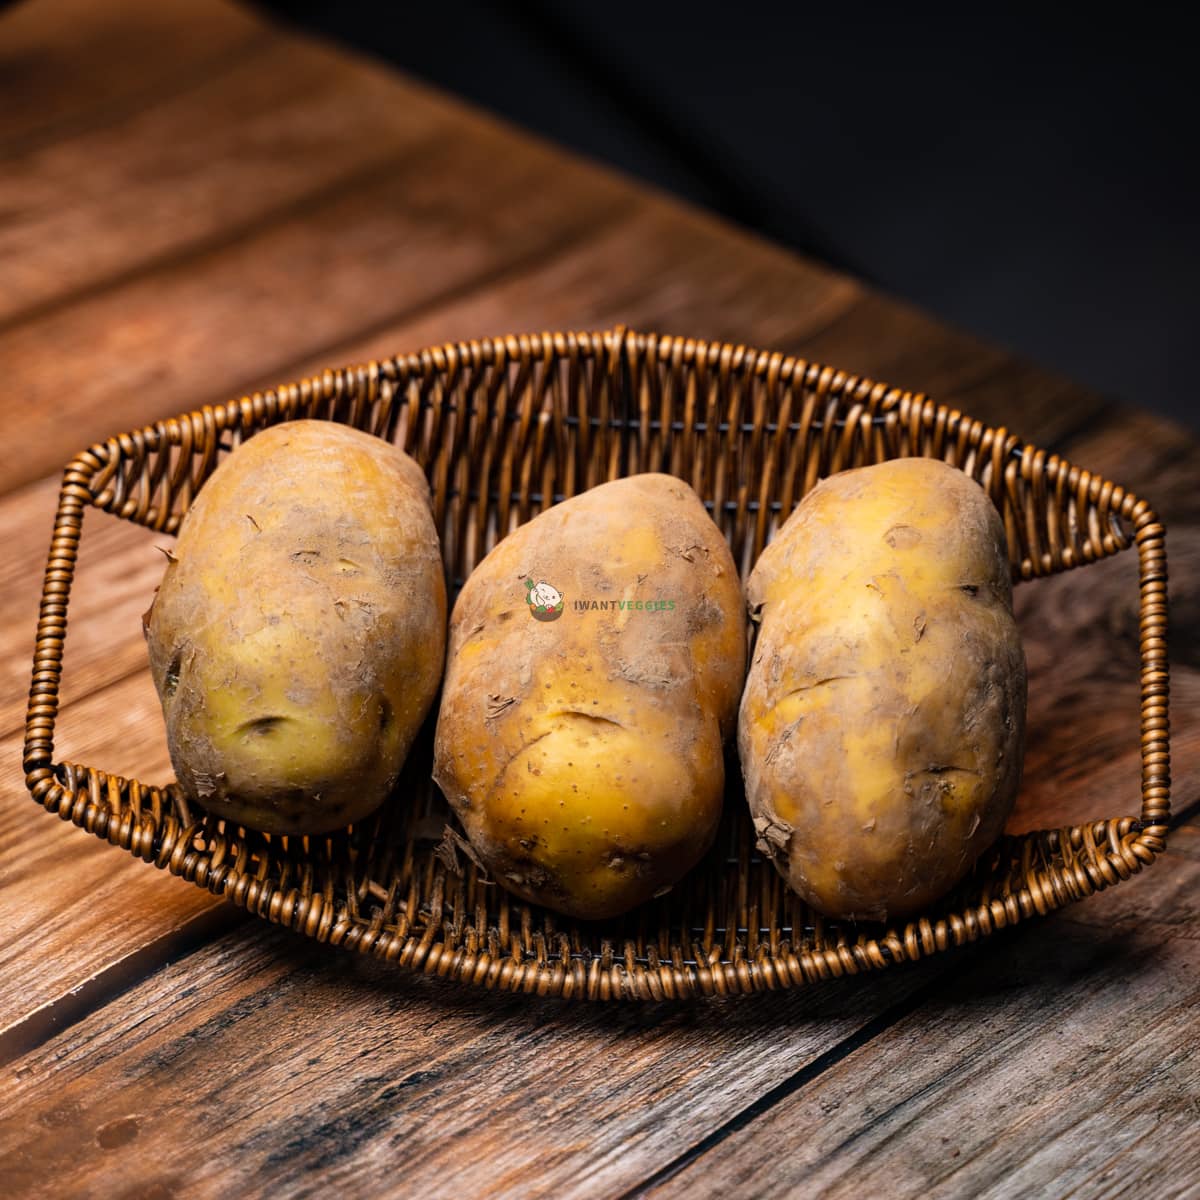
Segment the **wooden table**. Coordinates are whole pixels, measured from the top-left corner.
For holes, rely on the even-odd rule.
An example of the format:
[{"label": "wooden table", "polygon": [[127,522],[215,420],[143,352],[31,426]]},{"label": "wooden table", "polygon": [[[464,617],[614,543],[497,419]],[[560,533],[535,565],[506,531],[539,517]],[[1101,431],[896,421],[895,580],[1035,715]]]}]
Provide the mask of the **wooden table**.
[{"label": "wooden table", "polygon": [[[0,1190],[5,1196],[470,1195],[1198,1196],[1200,1183],[1200,934],[1195,886],[1200,876],[1200,446],[1166,422],[1104,400],[838,276],[345,54],[281,31],[224,2],[36,0],[0,16],[0,736]],[[325,948],[261,922],[48,816],[28,799],[18,765],[37,600],[59,469],[73,452],[110,433],[319,369],[458,338],[529,329],[604,327],[617,323],[784,349],[932,394],[1144,493],[1165,518],[1172,571],[1175,824],[1167,856],[1137,880],[973,948],[871,977],[748,999],[654,1006],[545,1003],[452,987]],[[1137,810],[1136,562],[1129,554],[1017,590],[1032,677],[1027,781],[1013,825],[1024,829]],[[95,513],[88,516],[66,652],[60,754],[146,780],[170,777],[159,712],[147,674],[139,618],[162,569],[154,535]]]}]

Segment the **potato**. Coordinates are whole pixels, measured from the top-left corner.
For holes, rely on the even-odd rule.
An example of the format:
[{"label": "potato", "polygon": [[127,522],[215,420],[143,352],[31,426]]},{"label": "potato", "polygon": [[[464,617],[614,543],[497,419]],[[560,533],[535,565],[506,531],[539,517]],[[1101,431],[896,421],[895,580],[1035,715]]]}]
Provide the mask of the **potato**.
[{"label": "potato", "polygon": [[435,775],[480,858],[502,885],[530,901],[585,919],[617,915],[667,888],[693,866],[711,844],[723,805],[723,740],[733,732],[744,671],[746,626],[738,577],[728,547],[690,486],[668,475],[646,474],[604,484],[548,510],[504,539],[474,570],[457,601],[451,622],[447,673],[435,739]]},{"label": "potato", "polygon": [[1019,786],[1026,700],[1026,663],[1012,612],[1010,571],[1002,522],[981,487],[962,472],[936,460],[909,458],[836,474],[810,492],[763,553],[748,580],[748,600],[761,622],[739,718],[739,745],[747,795],[761,845],[792,888],[814,907],[830,916],[887,920],[911,916],[949,891],[1001,831]]},{"label": "potato", "polygon": [[146,624],[151,668],[165,714],[170,753],[179,782],[205,808],[232,821],[273,833],[325,832],[363,818],[386,798],[437,691],[444,654],[446,602],[443,568],[425,477],[413,459],[378,438],[330,422],[299,420],[267,429],[242,445],[212,474],[187,514]]}]

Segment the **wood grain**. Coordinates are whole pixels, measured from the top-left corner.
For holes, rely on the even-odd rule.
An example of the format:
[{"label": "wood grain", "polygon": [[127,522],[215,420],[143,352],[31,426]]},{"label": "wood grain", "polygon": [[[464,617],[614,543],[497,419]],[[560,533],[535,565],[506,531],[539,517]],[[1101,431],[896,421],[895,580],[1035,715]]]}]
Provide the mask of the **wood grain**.
[{"label": "wood grain", "polygon": [[[740,231],[601,171],[363,63],[281,32],[227,3],[39,0],[0,14],[0,252],[6,286],[0,297],[3,441],[0,467],[0,1011],[0,1173],[7,1195],[71,1195],[380,1194],[613,1195],[654,1183],[658,1192],[813,1193],[1052,1194],[1176,1194],[1200,1176],[1187,1133],[1200,1111],[1196,1069],[1180,1048],[1195,1042],[1195,817],[1200,798],[1200,450],[1180,429],[1101,399]],[[19,777],[19,735],[41,572],[61,463],[89,442],[143,422],[323,369],[461,337],[615,323],[778,348],[921,391],[1056,450],[1148,496],[1169,524],[1176,807],[1186,818],[1166,860],[1141,879],[973,949],[871,979],[728,1003],[614,1009],[562,1006],[451,988],[315,945],[261,924],[38,810]],[[1137,795],[1136,565],[1132,554],[1017,591],[1031,667],[1031,743],[1017,825],[1030,828],[1134,809]],[[158,706],[145,669],[139,617],[161,572],[154,534],[90,513],[70,612],[60,756],[155,781],[169,776]]]},{"label": "wood grain", "polygon": [[[326,197],[244,242],[224,246],[8,332],[3,357],[14,387],[31,400],[12,432],[24,451],[0,448],[0,485],[11,488],[53,468],[54,432],[66,419],[77,432],[77,447],[110,433],[312,369],[479,334],[621,323],[781,348],[954,401],[961,390],[971,395],[980,419],[1007,420],[1031,440],[1053,441],[1101,407],[1095,399],[1072,386],[1034,373],[894,302],[881,300],[730,229],[717,238],[708,219],[637,195],[626,185],[493,128],[472,125],[343,196]],[[472,320],[430,311],[453,302],[484,275],[506,275]],[[653,208],[636,230],[611,229],[615,219],[635,219],[641,207]],[[577,244],[582,252],[574,262],[552,263]]]},{"label": "wood grain", "polygon": [[[46,1169],[69,1190],[104,1194],[119,1178],[145,1186],[162,1181],[171,1153],[195,1122],[207,1131],[204,1172],[187,1178],[187,1195],[216,1196],[249,1184],[281,1195],[350,1187],[372,1195],[614,1196],[699,1145],[773,1089],[813,1077],[745,1130],[725,1138],[663,1190],[742,1195],[797,1194],[813,1162],[830,1163],[861,1196],[889,1186],[905,1196],[954,1166],[953,1148],[990,1144],[1000,1123],[1002,1155],[978,1171],[1017,1164],[1039,1147],[1051,1115],[1095,1113],[1097,1079],[1107,1101],[1152,1085],[1165,1062],[1169,1083],[1187,1095],[1196,1071],[1184,1061],[1198,943],[1184,931],[1119,921],[1129,903],[1113,893],[1095,902],[1111,920],[1088,928],[1061,915],[1002,936],[997,945],[851,985],[739,1001],[620,1009],[571,1007],[468,992],[351,960],[262,927],[240,931],[165,969],[11,1065],[11,1087],[0,1102],[0,1161],[16,1187]],[[1142,912],[1177,904],[1194,885],[1197,863],[1176,858],[1138,883]],[[1150,1018],[1139,1038],[1097,1022],[1096,989],[1104,991],[1123,1027],[1134,1010]],[[897,1121],[924,1119],[921,1151],[885,1122],[894,1107]],[[136,1155],[101,1155],[117,1124]],[[957,1120],[929,1092],[958,1086]],[[1025,1044],[1035,1038],[1044,1062],[1030,1079]],[[786,1106],[807,1102],[810,1087],[826,1099],[797,1116]],[[1083,1105],[1063,1104],[1072,1083],[1088,1096]],[[1146,1128],[1136,1123],[1122,1135],[1127,1142]]]},{"label": "wood grain", "polygon": [[[171,1150],[197,1124],[206,1130],[204,1170],[188,1177],[185,1195],[215,1196],[248,1186],[270,1194],[303,1195],[312,1187],[365,1195],[611,1195],[636,1182],[651,1164],[692,1143],[757,1094],[854,1032],[879,1011],[906,1001],[933,978],[903,971],[854,989],[832,988],[741,1003],[608,1009],[536,1003],[447,987],[322,951],[280,931],[257,927],[230,936],[165,969],[10,1066],[9,1082],[0,1101],[0,1168],[18,1195],[46,1170],[68,1191],[101,1194],[118,1184],[147,1186],[170,1172]],[[98,1153],[115,1120],[137,1138],[132,1156]],[[77,1131],[69,1140],[58,1135],[64,1122]]]},{"label": "wood grain", "polygon": [[[816,1069],[814,1080],[835,1069],[838,1049],[868,1033],[870,1045],[907,1012],[907,996],[921,1001],[912,1020],[919,1021],[945,986],[941,971],[956,968],[954,959],[836,990],[827,1005],[822,988],[803,998],[767,1001],[770,1015],[725,1050],[713,1047],[713,1035],[695,1014],[680,1029],[667,1014],[669,1030],[647,1050],[627,1031],[614,1042],[603,1018],[551,1006],[530,1014],[521,1001],[505,1001],[441,988],[427,993],[396,970],[349,963],[343,957],[284,938],[265,962],[256,948],[262,935],[246,932],[211,946],[203,945],[186,960],[187,983],[161,985],[204,990],[213,971],[222,1002],[253,1004],[275,1028],[297,1029],[300,1019],[294,1008],[274,1010],[263,995],[241,991],[210,964],[218,952],[245,972],[245,988],[282,989],[293,997],[310,994],[314,985],[275,972],[294,969],[297,954],[306,970],[337,972],[338,988],[331,992],[317,988],[314,1001],[333,1027],[326,1035],[313,1033],[298,1050],[293,1035],[275,1044],[279,1055],[305,1054],[305,1062],[273,1060],[243,1082],[249,1091],[230,1112],[225,1092],[220,1100],[234,1151],[218,1165],[211,1192],[247,1181],[249,1169],[284,1190],[298,1185],[292,1170],[322,1168],[328,1187],[353,1181],[384,1190],[387,1177],[374,1174],[373,1162],[394,1162],[384,1151],[398,1136],[397,1121],[427,1112],[430,1126],[439,1130],[435,1146],[406,1134],[403,1141],[415,1157],[406,1179],[433,1193],[452,1167],[438,1152],[446,1125],[464,1105],[467,1129],[454,1131],[454,1146],[474,1145],[482,1174],[476,1177],[455,1157],[454,1188],[492,1183],[516,1196],[527,1182],[535,1160],[518,1133],[531,1105],[542,1105],[550,1120],[564,1122],[537,1145],[536,1170],[548,1189],[583,1195],[606,1194],[634,1186],[657,1165],[688,1154],[707,1137],[719,1134],[731,1111],[747,1108],[786,1084],[797,1071]],[[107,890],[97,882],[113,851],[46,818],[30,805],[19,836],[2,829],[3,840],[25,855],[43,823],[75,840],[68,862],[60,846],[46,846],[50,859],[38,863],[20,896],[23,913],[51,926],[42,944],[48,979],[64,991],[81,959],[71,923],[87,921],[98,942],[107,942],[107,956],[97,958],[76,1018],[62,1038],[91,1040],[92,1022],[112,1022],[111,1039],[135,1019],[140,1029],[162,1010],[179,1011],[153,977],[144,1010],[130,1008],[142,994],[135,970],[151,966],[197,937],[188,930],[194,918],[187,912],[163,929],[150,910],[152,884],[211,903],[206,895],[132,862]],[[143,672],[65,711],[63,721],[63,755],[156,780],[167,771],[156,702]],[[118,1074],[111,1083],[95,1060],[81,1060],[79,1082],[43,1075],[48,1098],[84,1096],[99,1082],[106,1097],[116,1095],[130,1111],[115,1118],[113,1105],[70,1111],[86,1125],[94,1121],[96,1145],[108,1140],[135,1129],[151,1162],[195,1113],[195,1093],[175,1089],[121,1049]],[[336,1046],[353,1040],[363,1023],[375,1030],[380,1017],[366,1010],[345,979],[345,972],[385,989],[399,988],[406,999],[391,1015],[411,1013],[414,995],[426,997],[427,1007],[419,1008],[423,1040],[410,1034],[406,1025],[392,1032],[412,1055],[395,1061],[371,1045],[371,1075],[331,1094],[327,1066]],[[85,1180],[101,1192],[112,1182],[108,1170],[128,1170],[126,1166],[89,1165],[48,1150],[44,1129],[55,1127],[59,1110],[52,1105],[49,1115],[39,1115],[33,1144],[14,1143],[15,1178],[20,1179],[20,1162],[50,1163],[64,1180]],[[1080,672],[1080,697],[1098,712],[1113,686],[1102,657],[1084,656],[1093,673]],[[1121,891],[1124,901],[1115,920],[1110,909],[1097,908],[1096,920],[1102,928],[1127,928],[1152,902],[1135,900],[1133,889],[1148,886],[1141,880]],[[219,1027],[222,1049],[242,1061],[251,1051],[234,1036],[242,1021],[209,1008],[203,1025]],[[53,1029],[40,1012],[57,1002],[50,997],[12,1031],[12,1043],[29,1045]],[[562,1061],[563,1091],[544,1096],[534,1084],[538,1054]],[[997,975],[1014,969],[1010,938],[979,949]],[[1128,585],[1123,559],[1086,570],[1124,595]],[[1051,627],[1040,642],[1036,624],[1031,630],[1031,647],[1046,661],[1063,639],[1062,629]],[[1060,987],[1091,995],[1085,972],[1102,969],[1087,957],[1076,965],[1079,975],[1057,979]],[[1061,947],[1061,928],[1036,960],[1028,979],[1037,979],[1042,959],[1076,963]],[[62,1048],[56,1038],[20,1057],[12,1069],[20,1072]],[[789,1027],[781,1043],[772,1026],[803,1024],[810,1039],[797,1051]],[[1028,596],[1086,578],[1077,573],[1021,589]],[[478,1068],[479,1059],[493,1058],[503,1073],[515,1060],[522,1064],[517,1079]],[[1083,594],[1091,606],[1084,618],[1113,599],[1095,585]],[[1178,909],[1173,892],[1163,904],[1176,914],[1171,921],[1186,930],[1192,918]],[[483,1044],[471,1043],[470,1013],[489,1028]],[[830,1020],[850,996],[856,1004],[852,1023]],[[1047,757],[1052,792],[1065,774],[1052,752]],[[94,1013],[88,998],[117,990],[112,1005]],[[428,1031],[444,1026],[450,1040],[467,1041],[452,1052]],[[296,1114],[297,1089],[321,1100]],[[1185,785],[1200,785],[1194,751]],[[588,1064],[605,1061],[601,1079],[587,1079]],[[1071,744],[1076,735],[1060,724],[1059,747]],[[628,1073],[616,1071],[608,1057],[628,1057]],[[604,1118],[606,1132],[600,1142],[588,1122]],[[1098,899],[1073,910],[1085,923]],[[648,1093],[639,1078],[647,1072],[659,1081]],[[600,1045],[587,1039],[588,1030],[610,1036]],[[977,1033],[982,1009],[963,1025]],[[472,1112],[472,1103],[488,1108],[486,1123]],[[445,1005],[461,1014],[461,1025],[442,1012]],[[153,1133],[143,1119],[146,1109],[156,1114]],[[508,1087],[512,1108],[494,1099]],[[503,1015],[491,1024],[486,1015],[498,1004]],[[0,978],[18,977],[0,962]],[[585,1170],[576,1151],[588,1145]],[[247,1030],[258,1041],[262,1025],[251,1025]],[[635,1116],[627,1122],[616,1112],[628,1108]],[[13,945],[23,941],[24,930],[16,927]],[[536,1034],[521,1019],[535,1016]],[[720,1022],[741,1010],[729,1005]],[[522,1058],[521,1043],[528,1041],[530,1058]],[[1052,598],[1048,614],[1064,607]],[[115,727],[112,712],[121,713],[121,728]],[[668,1081],[684,1079],[677,1091]],[[1096,986],[1107,986],[1111,971]],[[1121,971],[1141,970],[1140,962]]]},{"label": "wood grain", "polygon": [[71,431],[76,449],[117,431],[242,392],[247,376],[278,375],[302,354],[335,354],[342,341],[369,326],[477,286],[486,278],[555,252],[561,245],[618,216],[631,203],[627,191],[594,171],[564,172],[547,149],[518,145],[500,155],[486,133],[466,123],[456,135],[418,154],[405,152],[352,190],[323,200],[249,238],[140,276],[128,285],[8,331],[1,351],[7,385],[23,402],[11,415],[0,455],[0,491],[42,476],[63,460],[63,430]]},{"label": "wood grain", "polygon": [[105,126],[8,158],[0,175],[0,262],[4,263],[5,288],[0,296],[0,327],[112,286],[172,257],[197,253],[207,246],[250,236],[255,229],[278,221],[333,189],[349,190],[409,149],[415,152],[438,135],[447,114],[443,103],[415,88],[397,105],[395,79],[346,61],[322,46],[279,38],[225,72],[114,125]]},{"label": "wood grain", "polygon": [[53,141],[63,141],[80,132],[118,123],[129,114],[217,77],[226,66],[253,53],[267,37],[266,27],[240,6],[220,0],[180,0],[169,6],[154,0],[124,0],[119,4],[97,4],[90,0],[39,0],[10,7],[0,14],[0,157]]},{"label": "wood grain", "polygon": [[1147,877],[1049,921],[1014,946],[945,981],[935,997],[766,1112],[687,1162],[677,1174],[638,1193],[655,1197],[713,1194],[735,1197],[887,1195],[897,1197],[1151,1196],[1193,1196],[1200,1167],[1200,1060],[1194,1053],[1197,1009],[1200,1005],[1200,941],[1195,934],[1200,866],[1200,829],[1193,826],[1174,835],[1182,845]]},{"label": "wood grain", "polygon": [[[61,702],[68,705],[147,665],[141,619],[162,576],[165,560],[158,548],[169,546],[173,540],[92,509],[85,514],[84,530],[70,605]],[[5,530],[6,555],[0,556],[0,737],[15,734],[24,723],[41,586],[59,487],[57,476],[28,486],[0,498],[0,527]]]},{"label": "wood grain", "polygon": [[[107,987],[123,962],[132,959],[143,971],[159,964],[177,944],[181,929],[222,902],[47,814],[28,798],[21,771],[22,732],[0,740],[0,903],[0,1048],[16,1027],[31,1020],[41,1030],[41,1012],[97,985]],[[61,756],[64,761],[84,762],[155,782],[171,778],[160,709],[147,671],[66,706],[61,715]],[[160,949],[152,964],[144,954],[150,944]]]}]

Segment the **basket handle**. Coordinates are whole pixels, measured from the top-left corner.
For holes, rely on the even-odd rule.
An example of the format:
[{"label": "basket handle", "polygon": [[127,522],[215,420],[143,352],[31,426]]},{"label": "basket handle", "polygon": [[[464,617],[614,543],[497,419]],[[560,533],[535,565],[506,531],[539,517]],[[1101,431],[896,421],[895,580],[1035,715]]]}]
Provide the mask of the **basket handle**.
[{"label": "basket handle", "polygon": [[56,778],[53,761],[54,733],[59,704],[59,689],[67,621],[67,607],[75,568],[85,506],[92,504],[91,483],[104,464],[104,446],[97,446],[73,459],[64,472],[45,571],[35,645],[32,677],[27,710],[23,760],[27,786],[36,800],[48,809],[58,808],[67,792]]},{"label": "basket handle", "polygon": [[1139,618],[1139,640],[1141,659],[1141,687],[1142,791],[1141,830],[1136,841],[1152,854],[1161,853],[1165,846],[1170,817],[1169,713],[1169,670],[1167,654],[1167,567],[1164,528],[1153,510],[1140,501],[1132,512],[1139,563],[1140,605]]}]

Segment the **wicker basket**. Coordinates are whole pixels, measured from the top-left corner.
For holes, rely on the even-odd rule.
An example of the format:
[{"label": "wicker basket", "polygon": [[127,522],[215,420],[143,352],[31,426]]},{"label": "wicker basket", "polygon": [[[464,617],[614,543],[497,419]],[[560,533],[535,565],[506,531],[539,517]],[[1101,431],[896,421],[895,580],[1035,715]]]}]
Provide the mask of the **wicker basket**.
[{"label": "wicker basket", "polygon": [[[917,395],[775,353],[618,330],[606,333],[546,334],[444,346],[303,381],[112,438],[79,455],[65,470],[45,578],[24,749],[28,788],[44,808],[155,865],[310,937],[397,962],[404,967],[492,988],[590,999],[673,998],[785,988],[935,954],[1114,885],[1146,867],[1164,849],[1169,815],[1165,557],[1162,526],[1146,503],[1108,481]],[[450,817],[430,779],[431,731],[419,738],[392,801],[373,819],[334,837],[265,837],[191,810],[176,785],[157,786],[54,760],[53,740],[69,594],[85,504],[170,534],[224,452],[264,427],[303,416],[343,422],[399,443],[423,465],[432,485],[447,570],[455,589],[500,536],[560,500],[623,474],[663,470],[688,480],[706,501],[744,573],[801,497],[828,473],[907,454],[942,458],[979,480],[1004,516],[1015,578],[1026,579],[1083,565],[1136,544],[1140,566],[1142,813],[1001,839],[951,897],[901,928],[825,921],[785,889],[773,868],[757,856],[735,764],[730,764],[725,824],[714,851],[673,892],[616,921],[574,924],[518,901],[480,875],[445,833]]]}]

